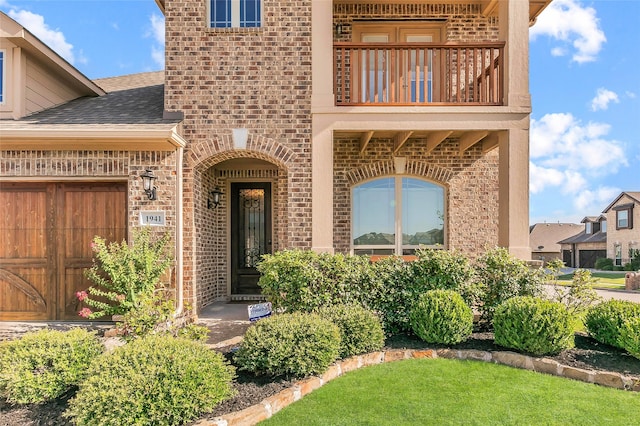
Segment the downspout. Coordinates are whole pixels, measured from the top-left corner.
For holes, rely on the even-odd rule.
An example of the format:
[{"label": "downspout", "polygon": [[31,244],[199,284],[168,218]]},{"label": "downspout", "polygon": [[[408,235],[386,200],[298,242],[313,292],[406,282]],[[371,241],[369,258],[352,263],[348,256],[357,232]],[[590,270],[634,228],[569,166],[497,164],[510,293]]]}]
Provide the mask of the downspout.
[{"label": "downspout", "polygon": [[177,150],[176,179],[176,194],[175,198],[176,206],[176,230],[175,234],[176,260],[176,291],[177,295],[176,302],[177,303],[174,317],[178,317],[182,314],[184,309],[183,278],[183,266],[184,262],[183,255],[183,233],[184,229],[183,222],[183,164],[184,148],[180,145]]}]

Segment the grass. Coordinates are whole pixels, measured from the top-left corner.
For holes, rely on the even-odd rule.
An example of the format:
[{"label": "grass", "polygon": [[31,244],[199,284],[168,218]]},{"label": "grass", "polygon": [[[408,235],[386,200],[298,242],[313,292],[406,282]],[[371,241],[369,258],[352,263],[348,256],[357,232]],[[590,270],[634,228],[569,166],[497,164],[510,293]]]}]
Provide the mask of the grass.
[{"label": "grass", "polygon": [[439,359],[403,360],[402,361],[374,366],[351,372],[327,384],[301,400],[287,407],[261,425],[378,425],[382,424],[403,425],[492,425],[496,424],[517,425],[582,425],[629,424],[631,417],[640,411],[640,394],[613,389],[500,365],[480,362]]},{"label": "grass", "polygon": [[[594,272],[590,275],[597,280],[596,281],[593,286],[594,288],[607,289],[625,289],[625,276],[626,272],[612,272],[608,273]],[[570,284],[573,278],[573,273],[569,274],[559,275],[557,278],[558,284],[563,285]]]}]

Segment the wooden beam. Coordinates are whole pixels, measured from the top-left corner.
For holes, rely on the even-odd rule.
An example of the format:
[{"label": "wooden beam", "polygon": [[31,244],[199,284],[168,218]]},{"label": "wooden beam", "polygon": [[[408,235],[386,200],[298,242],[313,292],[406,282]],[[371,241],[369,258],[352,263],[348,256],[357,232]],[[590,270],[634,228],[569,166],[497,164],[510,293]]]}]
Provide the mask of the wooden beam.
[{"label": "wooden beam", "polygon": [[406,132],[401,132],[396,134],[394,138],[394,148],[393,152],[394,154],[398,152],[406,142],[408,139],[413,133],[413,131],[404,131]]},{"label": "wooden beam", "polygon": [[497,147],[499,142],[498,134],[496,132],[492,132],[494,133],[491,133],[486,137],[482,140],[482,146],[483,154],[485,154]]},{"label": "wooden beam", "polygon": [[459,155],[462,157],[463,153],[485,137],[490,133],[487,131],[471,131],[466,133],[460,138],[459,145]]},{"label": "wooden beam", "polygon": [[426,154],[429,154],[438,146],[448,137],[454,132],[452,131],[435,131],[427,135],[426,146]]},{"label": "wooden beam", "polygon": [[360,154],[363,154],[372,137],[374,133],[374,131],[367,131],[361,136],[360,141]]}]

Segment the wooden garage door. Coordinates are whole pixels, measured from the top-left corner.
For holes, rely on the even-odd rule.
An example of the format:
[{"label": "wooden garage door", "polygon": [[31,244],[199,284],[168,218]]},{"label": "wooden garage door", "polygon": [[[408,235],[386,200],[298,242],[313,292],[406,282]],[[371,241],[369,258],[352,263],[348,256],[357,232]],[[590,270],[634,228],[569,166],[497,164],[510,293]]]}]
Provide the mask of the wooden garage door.
[{"label": "wooden garage door", "polygon": [[79,306],[74,293],[91,285],[83,276],[83,270],[89,267],[92,261],[91,243],[95,235],[100,235],[110,241],[120,241],[126,237],[127,210],[126,183],[2,183],[0,187],[0,276],[0,320],[80,320],[77,314]]}]

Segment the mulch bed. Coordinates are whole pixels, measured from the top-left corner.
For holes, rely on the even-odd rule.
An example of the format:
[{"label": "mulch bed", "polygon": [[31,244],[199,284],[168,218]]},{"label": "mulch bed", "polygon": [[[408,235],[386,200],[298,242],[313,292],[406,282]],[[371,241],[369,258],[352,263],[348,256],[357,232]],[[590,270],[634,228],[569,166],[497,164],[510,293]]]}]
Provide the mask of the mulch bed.
[{"label": "mulch bed", "polygon": [[[616,372],[640,378],[640,360],[629,355],[624,351],[597,342],[586,336],[577,334],[576,339],[576,347],[549,358],[553,359],[565,365],[585,369]],[[233,398],[220,404],[213,413],[204,417],[210,419],[227,413],[241,410],[255,404],[276,393],[291,386],[295,381],[284,378],[275,378],[253,375],[238,371],[235,387],[238,394]],[[67,426],[72,424],[60,416],[66,408],[67,400],[76,391],[73,390],[63,397],[44,404],[14,407],[0,399],[0,426]],[[463,343],[452,347],[456,349],[474,349],[486,351],[505,350],[494,344],[492,333],[474,333],[470,339]],[[433,348],[448,347],[444,346],[426,344],[413,336],[399,335],[387,340],[385,349],[418,349],[426,347]],[[218,349],[230,357],[231,346]]]}]

